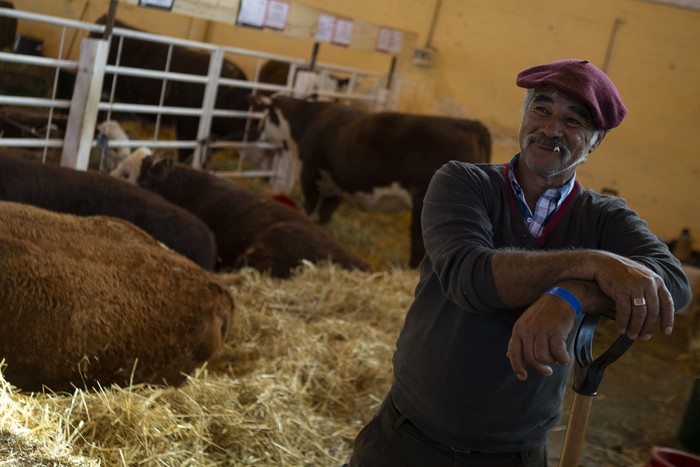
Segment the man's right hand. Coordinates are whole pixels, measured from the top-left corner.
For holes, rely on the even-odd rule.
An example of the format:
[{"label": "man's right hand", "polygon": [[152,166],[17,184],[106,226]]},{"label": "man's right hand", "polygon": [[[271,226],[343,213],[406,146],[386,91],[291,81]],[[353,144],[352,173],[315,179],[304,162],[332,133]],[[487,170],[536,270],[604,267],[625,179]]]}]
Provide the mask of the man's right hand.
[{"label": "man's right hand", "polygon": [[615,318],[617,327],[620,333],[626,333],[630,339],[640,338],[647,341],[651,336],[656,322],[660,319],[660,329],[667,335],[672,332],[674,321],[674,307],[673,300],[662,279],[659,275],[643,265],[627,258],[610,253],[600,252],[600,262],[594,274],[594,279],[603,293],[612,299],[615,304]]}]

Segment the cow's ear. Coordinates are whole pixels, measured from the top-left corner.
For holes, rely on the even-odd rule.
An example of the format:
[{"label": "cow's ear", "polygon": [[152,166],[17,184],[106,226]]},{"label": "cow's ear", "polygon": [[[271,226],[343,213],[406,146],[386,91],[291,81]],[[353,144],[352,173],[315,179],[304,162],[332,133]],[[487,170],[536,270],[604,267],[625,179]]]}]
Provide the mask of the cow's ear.
[{"label": "cow's ear", "polygon": [[140,170],[141,174],[144,174],[149,170],[153,163],[153,155],[151,154],[143,157],[140,162],[141,162],[141,168]]},{"label": "cow's ear", "polygon": [[150,180],[149,178],[152,166],[153,160],[153,155],[148,155],[142,159],[139,171],[136,182],[137,185],[146,188],[150,188]]},{"label": "cow's ear", "polygon": [[149,169],[149,176],[152,178],[157,178],[164,177],[170,170],[174,164],[173,158],[167,153],[160,152],[151,156],[151,165]]},{"label": "cow's ear", "polygon": [[170,153],[162,151],[160,151],[155,153],[151,156],[153,160],[153,163],[163,163],[168,164],[167,166],[169,167],[173,165],[173,157]]},{"label": "cow's ear", "polygon": [[252,94],[247,97],[250,104],[253,108],[258,110],[268,108],[272,106],[272,101],[270,97],[258,94],[252,95]]}]

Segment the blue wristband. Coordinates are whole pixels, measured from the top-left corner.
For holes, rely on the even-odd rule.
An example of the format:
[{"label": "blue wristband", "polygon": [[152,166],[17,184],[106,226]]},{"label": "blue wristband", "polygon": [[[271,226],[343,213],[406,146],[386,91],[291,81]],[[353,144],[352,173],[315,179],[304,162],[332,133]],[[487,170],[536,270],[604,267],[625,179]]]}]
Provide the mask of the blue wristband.
[{"label": "blue wristband", "polygon": [[564,288],[560,287],[552,287],[545,291],[545,295],[546,294],[557,296],[567,302],[575,313],[575,317],[578,317],[582,312],[582,304],[575,295],[568,290]]}]

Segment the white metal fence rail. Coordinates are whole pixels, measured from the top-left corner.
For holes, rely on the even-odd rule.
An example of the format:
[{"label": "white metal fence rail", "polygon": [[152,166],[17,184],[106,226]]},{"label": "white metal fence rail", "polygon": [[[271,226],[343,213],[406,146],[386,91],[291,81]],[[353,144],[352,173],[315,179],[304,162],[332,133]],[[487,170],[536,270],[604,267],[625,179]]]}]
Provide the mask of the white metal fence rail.
[{"label": "white metal fence rail", "polygon": [[[211,44],[116,27],[112,31],[111,41],[122,41],[129,38],[167,45],[170,55],[175,45],[210,55],[209,75],[199,75],[174,72],[168,69],[156,70],[119,66],[119,57],[116,65],[104,65],[104,74],[112,76],[112,89],[100,99],[97,108],[105,120],[118,113],[148,114],[155,118],[154,132],[149,138],[124,141],[108,140],[108,147],[114,149],[123,147],[134,148],[144,146],[154,149],[192,149],[195,153],[193,163],[196,167],[209,151],[233,147],[239,154],[238,166],[230,175],[239,176],[267,177],[275,175],[274,167],[269,170],[251,168],[244,163],[245,149],[251,148],[262,150],[272,148],[268,143],[247,140],[247,130],[239,139],[208,141],[208,130],[212,118],[245,119],[247,127],[256,126],[263,114],[250,108],[233,110],[216,108],[213,97],[222,86],[243,88],[255,92],[265,91],[293,94],[297,70],[308,65],[305,61],[288,57],[246,49]],[[0,148],[29,148],[42,151],[41,160],[46,162],[48,149],[62,149],[71,136],[67,134],[62,138],[52,137],[51,129],[56,127],[56,121],[71,108],[71,100],[61,98],[59,90],[60,76],[62,72],[76,73],[81,62],[67,59],[68,37],[80,33],[98,35],[103,33],[105,26],[0,7],[0,17],[15,18],[19,21],[36,22],[60,29],[60,40],[55,57],[27,55],[11,52],[0,52],[0,67],[9,64],[32,66],[45,71],[50,89],[43,97],[14,95],[0,91],[0,107],[37,108],[46,109],[47,119],[40,135],[13,137],[0,136]],[[163,90],[168,82],[185,82],[202,84],[206,89],[201,107],[163,106],[163,93],[157,106],[128,102],[117,102],[114,88],[120,77],[142,77],[161,81]],[[386,108],[388,74],[360,70],[350,67],[318,62],[313,69],[322,75],[334,73],[349,76],[349,85],[343,90],[320,88],[315,91],[320,98],[339,99],[345,102],[362,102],[375,110]],[[162,121],[169,116],[190,116],[199,118],[199,133],[196,140],[168,140],[160,137]],[[220,61],[229,56],[235,64],[235,56],[256,60],[256,75],[249,80],[220,78]],[[288,80],[283,85],[258,82],[261,66],[268,59],[289,64]],[[356,84],[363,80],[373,82],[367,91],[356,92]],[[93,149],[99,144],[94,136],[89,144]],[[90,134],[95,134],[94,123]]]}]

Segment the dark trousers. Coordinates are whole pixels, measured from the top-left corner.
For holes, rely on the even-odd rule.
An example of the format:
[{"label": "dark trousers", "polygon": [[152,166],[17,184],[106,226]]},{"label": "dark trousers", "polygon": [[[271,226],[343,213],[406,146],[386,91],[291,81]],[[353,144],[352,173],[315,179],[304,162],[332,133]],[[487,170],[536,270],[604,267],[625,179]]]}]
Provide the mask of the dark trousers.
[{"label": "dark trousers", "polygon": [[388,395],[371,421],[360,432],[355,440],[349,467],[479,467],[546,467],[547,463],[546,445],[526,451],[510,453],[486,453],[458,450],[439,443],[429,438],[399,412]]}]

